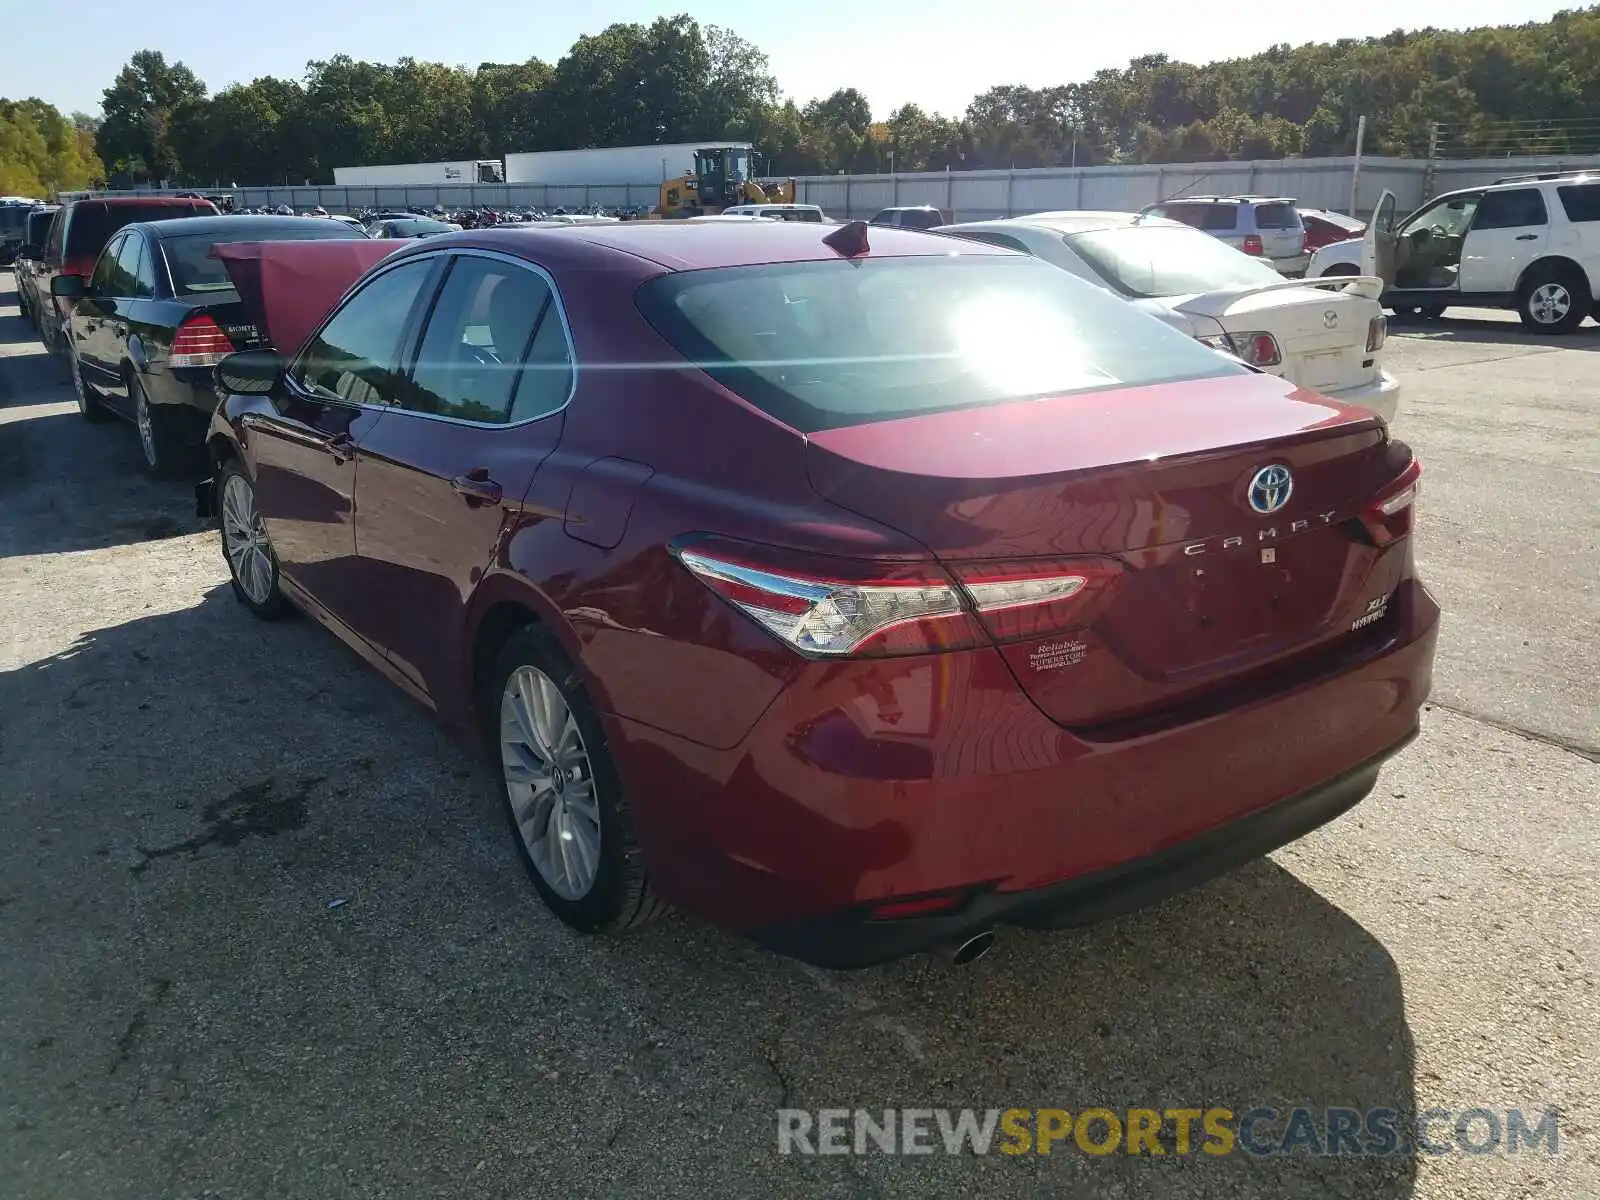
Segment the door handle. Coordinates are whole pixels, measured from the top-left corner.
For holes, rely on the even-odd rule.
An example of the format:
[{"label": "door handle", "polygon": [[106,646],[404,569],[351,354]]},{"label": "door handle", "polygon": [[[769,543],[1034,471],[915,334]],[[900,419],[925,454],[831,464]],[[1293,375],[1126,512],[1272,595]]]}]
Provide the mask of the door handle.
[{"label": "door handle", "polygon": [[476,468],[462,475],[455,477],[451,482],[451,489],[473,506],[484,504],[496,504],[501,501],[503,493],[501,485],[488,477],[486,468]]},{"label": "door handle", "polygon": [[355,449],[355,444],[348,434],[340,434],[324,442],[324,447],[336,461],[341,463],[353,456]]},{"label": "door handle", "polygon": [[1522,235],[1517,235],[1514,240],[1521,241],[1528,241],[1537,240],[1538,235],[1534,234],[1526,234]]}]

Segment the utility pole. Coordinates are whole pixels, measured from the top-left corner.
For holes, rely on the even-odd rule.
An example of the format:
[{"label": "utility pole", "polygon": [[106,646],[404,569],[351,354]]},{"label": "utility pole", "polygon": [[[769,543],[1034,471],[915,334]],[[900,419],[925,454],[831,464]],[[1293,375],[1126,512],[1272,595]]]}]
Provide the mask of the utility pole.
[{"label": "utility pole", "polygon": [[1357,217],[1358,213],[1360,171],[1367,125],[1367,116],[1361,115],[1358,119],[1354,156],[1352,169],[1351,190],[1348,214],[1352,217]]}]

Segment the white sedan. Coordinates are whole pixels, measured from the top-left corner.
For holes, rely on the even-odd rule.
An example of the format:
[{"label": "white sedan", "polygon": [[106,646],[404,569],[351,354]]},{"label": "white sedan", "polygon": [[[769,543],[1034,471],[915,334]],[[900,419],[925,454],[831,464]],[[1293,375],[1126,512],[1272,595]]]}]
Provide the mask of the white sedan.
[{"label": "white sedan", "polygon": [[1345,276],[1321,280],[1283,280],[1272,267],[1180,222],[1125,213],[1059,212],[1009,219],[940,226],[932,232],[994,243],[1033,255],[1117,294],[1207,344],[1233,354],[1249,364],[1340,401],[1367,407],[1392,423],[1398,410],[1399,382],[1380,365],[1388,325],[1378,302],[1383,288],[1381,279]]}]

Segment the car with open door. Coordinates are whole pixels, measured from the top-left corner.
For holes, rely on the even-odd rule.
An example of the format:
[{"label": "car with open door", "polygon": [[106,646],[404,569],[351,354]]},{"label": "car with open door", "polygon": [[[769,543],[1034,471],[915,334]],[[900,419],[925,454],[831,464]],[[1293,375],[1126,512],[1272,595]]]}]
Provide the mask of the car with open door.
[{"label": "car with open door", "polygon": [[[330,240],[368,242],[361,232],[321,218],[228,215],[194,217],[128,225],[114,233],[86,279],[62,274],[54,281],[53,296],[71,305],[64,325],[73,384],[80,413],[91,422],[121,417],[136,425],[146,470],[159,478],[192,474],[203,464],[202,446],[217,399],[211,369],[229,352],[265,343],[214,249],[218,244]],[[358,261],[364,265],[381,255],[381,249]]]},{"label": "car with open door", "polygon": [[1376,277],[1286,281],[1270,264],[1178,221],[1145,214],[1069,211],[937,227],[933,232],[986,242],[1031,254],[1098,285],[1212,347],[1234,355],[1253,366],[1346,403],[1363,404],[1392,422],[1399,408],[1400,384],[1382,365],[1388,325],[1378,301],[1383,285]]},{"label": "car with open door", "polygon": [[[1260,855],[1348,810],[1372,790],[1382,762],[1413,737],[1429,686],[1439,610],[1415,576],[1411,544],[1420,465],[1377,416],[1244,366],[1094,285],[1025,254],[910,230],[757,221],[474,230],[406,244],[361,275],[302,246],[294,286],[260,288],[261,319],[278,351],[246,350],[223,359],[200,511],[217,516],[236,597],[260,618],[304,610],[404,690],[483,746],[493,763],[510,831],[534,888],[559,918],[583,932],[620,931],[674,904],[817,964],[857,967],[949,941],[970,958],[1003,922],[1062,927],[1127,911]],[[324,318],[303,286],[343,298]],[[252,248],[262,280],[283,247]]]},{"label": "car with open door", "polygon": [[1399,314],[1435,318],[1452,306],[1512,309],[1526,328],[1545,334],[1570,333],[1595,311],[1600,274],[1600,175],[1589,171],[1506,177],[1489,186],[1451,191],[1428,202],[1396,223],[1394,194],[1384,191],[1363,239],[1328,244],[1314,254],[1307,274],[1318,277],[1375,273],[1384,279],[1383,303]]}]

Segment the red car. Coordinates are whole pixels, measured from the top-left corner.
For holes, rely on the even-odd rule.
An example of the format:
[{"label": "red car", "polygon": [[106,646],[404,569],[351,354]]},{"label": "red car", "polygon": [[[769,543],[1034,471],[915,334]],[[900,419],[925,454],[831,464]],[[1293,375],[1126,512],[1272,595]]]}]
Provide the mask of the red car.
[{"label": "red car", "polygon": [[[1414,575],[1410,532],[1420,466],[1377,418],[1242,366],[1074,277],[1022,253],[864,225],[640,223],[449,234],[401,249],[369,270],[297,352],[245,351],[223,360],[202,511],[217,513],[238,599],[263,618],[303,608],[411,695],[487,745],[532,883],[561,919],[583,931],[620,930],[674,904],[817,964],[854,968],[946,942],[978,954],[999,922],[1070,926],[1159,898],[1266,852],[1346,811],[1373,788],[1381,762],[1413,737],[1430,682],[1438,609]],[[260,246],[241,285],[279,348],[295,347],[348,278],[308,286],[310,248]],[[301,256],[274,289],[276,254]]]},{"label": "red car", "polygon": [[1329,244],[1360,237],[1365,233],[1366,224],[1357,218],[1329,210],[1301,208],[1299,212],[1305,229],[1304,250],[1309,253]]}]

